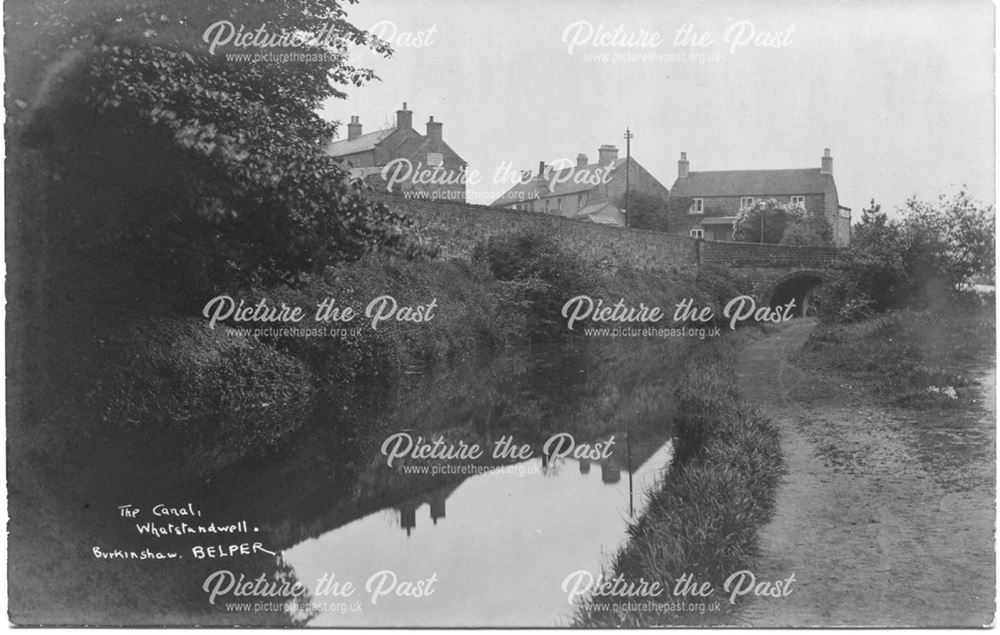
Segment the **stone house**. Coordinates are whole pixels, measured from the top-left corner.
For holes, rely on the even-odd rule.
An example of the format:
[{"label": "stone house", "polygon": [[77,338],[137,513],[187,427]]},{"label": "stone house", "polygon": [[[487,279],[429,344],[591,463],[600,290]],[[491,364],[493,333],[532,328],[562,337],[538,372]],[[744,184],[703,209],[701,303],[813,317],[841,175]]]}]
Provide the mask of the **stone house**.
[{"label": "stone house", "polygon": [[671,203],[668,222],[668,232],[716,240],[732,240],[734,225],[740,210],[751,205],[757,200],[775,198],[778,202],[802,204],[808,212],[823,214],[832,227],[834,245],[845,248],[850,242],[851,208],[840,205],[833,173],[833,159],[828,148],[824,152],[819,168],[763,170],[690,171],[686,152],[682,152],[678,164],[678,174],[671,191]]},{"label": "stone house", "polygon": [[[490,206],[556,215],[603,224],[625,226],[625,212],[617,206],[626,191],[626,158],[620,157],[618,148],[612,145],[602,145],[598,150],[597,162],[591,162],[585,153],[578,154],[574,165],[567,162],[548,165],[543,161],[539,163],[538,173],[534,175],[526,171],[519,182],[494,201]],[[628,171],[631,191],[645,193],[668,201],[668,190],[632,157]]]},{"label": "stone house", "polygon": [[466,197],[465,177],[467,163],[443,140],[443,124],[431,116],[426,124],[426,134],[421,134],[412,127],[413,115],[404,101],[402,108],[396,112],[396,126],[364,134],[358,116],[352,116],[347,126],[347,138],[331,142],[325,153],[340,162],[352,176],[363,180],[377,190],[397,192],[421,192],[423,198],[464,201]]}]

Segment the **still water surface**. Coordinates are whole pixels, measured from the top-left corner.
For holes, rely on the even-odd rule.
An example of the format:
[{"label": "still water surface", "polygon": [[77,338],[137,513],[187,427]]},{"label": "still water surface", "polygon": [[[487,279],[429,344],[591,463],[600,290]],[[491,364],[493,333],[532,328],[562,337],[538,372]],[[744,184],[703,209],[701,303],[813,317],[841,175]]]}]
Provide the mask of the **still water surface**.
[{"label": "still water surface", "polygon": [[[586,570],[597,576],[624,542],[629,521],[642,513],[648,490],[663,478],[671,459],[673,371],[683,350],[681,343],[619,342],[550,345],[472,361],[447,370],[416,372],[388,387],[345,398],[330,398],[318,406],[298,438],[274,456],[241,463],[218,474],[156,491],[152,484],[124,479],[112,501],[124,500],[148,510],[154,502],[181,505],[191,503],[209,519],[222,523],[247,520],[252,536],[150,538],[136,535],[130,521],[114,524],[121,534],[108,537],[106,527],[93,531],[102,542],[128,548],[169,547],[187,555],[179,563],[110,563],[96,572],[96,603],[109,601],[125,583],[134,597],[157,596],[160,623],[243,624],[306,624],[316,626],[553,626],[568,623],[574,611],[560,585],[573,571]],[[478,444],[489,451],[502,435],[533,448],[529,460],[479,460],[474,474],[408,474],[397,465],[389,468],[379,448],[387,437],[401,430],[429,439]],[[207,576],[222,568],[253,579],[261,575],[300,582],[309,592],[299,601],[311,603],[312,611],[296,607],[226,607],[226,601],[257,599],[224,597],[211,606],[202,587]],[[603,460],[545,459],[542,443],[555,433],[570,433],[578,443],[614,442],[611,456]],[[386,595],[373,604],[365,582],[378,571],[391,571],[399,582],[434,579],[433,593],[420,598]],[[261,542],[268,552],[229,558],[191,559],[191,545],[228,543],[248,539]],[[350,598],[321,595],[317,580],[331,575],[358,588]],[[149,616],[152,608],[142,605],[135,615]],[[447,464],[470,466],[472,461],[454,459]],[[141,569],[141,575],[126,574],[125,568]],[[409,464],[441,464],[410,459]]]}]

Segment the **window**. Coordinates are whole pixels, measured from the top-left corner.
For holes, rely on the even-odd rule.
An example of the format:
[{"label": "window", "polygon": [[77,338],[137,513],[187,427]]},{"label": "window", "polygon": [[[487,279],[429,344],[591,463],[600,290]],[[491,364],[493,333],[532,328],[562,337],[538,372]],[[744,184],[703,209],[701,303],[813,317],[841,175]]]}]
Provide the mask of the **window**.
[{"label": "window", "polygon": [[740,209],[748,209],[752,206],[754,201],[753,197],[740,197]]},{"label": "window", "polygon": [[704,238],[704,230],[701,228],[694,228],[690,230],[690,236],[696,238]]},{"label": "window", "polygon": [[584,197],[583,193],[578,195],[578,199],[577,206],[578,204],[578,209],[582,209],[584,206]]},{"label": "window", "polygon": [[562,199],[560,196],[556,201],[556,209],[561,212],[562,208]]},{"label": "window", "polygon": [[805,196],[791,196],[791,204],[795,205],[796,204],[800,205],[804,207],[805,205]]},{"label": "window", "polygon": [[692,204],[690,208],[689,213],[694,214],[700,214],[704,213],[704,202],[702,198],[695,198],[692,200]]},{"label": "window", "polygon": [[544,204],[544,210],[547,214],[548,213],[550,208],[550,201],[549,199],[545,199]]}]

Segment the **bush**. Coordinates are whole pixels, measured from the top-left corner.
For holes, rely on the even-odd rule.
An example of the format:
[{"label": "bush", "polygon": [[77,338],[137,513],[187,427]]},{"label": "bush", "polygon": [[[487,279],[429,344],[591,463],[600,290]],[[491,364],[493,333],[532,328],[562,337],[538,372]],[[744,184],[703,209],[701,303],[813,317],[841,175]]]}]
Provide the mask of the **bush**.
[{"label": "bush", "polygon": [[503,284],[507,303],[523,314],[528,321],[530,332],[539,339],[557,339],[565,329],[561,316],[562,305],[573,296],[590,293],[596,285],[597,279],[586,261],[562,248],[558,241],[535,230],[526,230],[518,233],[492,238],[476,246],[472,259],[484,261],[495,278]]},{"label": "bush", "polygon": [[197,318],[148,320],[127,325],[102,341],[103,363],[112,370],[91,394],[96,397],[107,389],[105,418],[129,426],[138,425],[148,418],[182,420],[216,412],[229,412],[289,403],[308,396],[312,382],[308,372],[300,362],[275,350],[258,346],[253,338],[228,334],[222,329],[209,330],[203,320]]},{"label": "bush", "polygon": [[966,300],[962,296],[975,276],[990,278],[993,274],[993,249],[995,229],[992,206],[984,206],[961,192],[950,198],[941,197],[935,204],[910,198],[900,220],[890,219],[873,200],[863,212],[861,222],[854,227],[851,248],[846,257],[844,272],[831,286],[833,290],[825,309],[827,318],[844,320],[863,319],[873,312],[904,308],[919,309],[944,308]]},{"label": "bush", "polygon": [[[756,200],[750,207],[741,209],[734,227],[734,240],[748,242],[761,242],[774,244],[782,242],[784,236],[788,228],[796,224],[802,224],[808,229],[812,225],[807,221],[809,217],[804,207],[798,204],[779,203],[775,198],[764,200]],[[761,237],[761,227],[763,223],[763,241]]]}]

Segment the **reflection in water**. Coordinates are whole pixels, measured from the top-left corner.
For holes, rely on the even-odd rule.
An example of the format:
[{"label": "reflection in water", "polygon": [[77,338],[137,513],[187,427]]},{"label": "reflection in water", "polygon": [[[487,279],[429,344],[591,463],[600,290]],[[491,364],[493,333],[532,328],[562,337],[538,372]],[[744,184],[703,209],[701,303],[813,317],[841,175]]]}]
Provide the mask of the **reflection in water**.
[{"label": "reflection in water", "polygon": [[[339,471],[326,483],[309,482],[310,490],[322,486],[324,504],[285,508],[274,521],[263,521],[297,578],[310,587],[317,610],[310,625],[555,625],[573,614],[559,586],[567,575],[581,568],[598,573],[625,538],[628,520],[641,512],[647,489],[663,472],[670,460],[671,374],[676,352],[668,345],[654,346],[557,346],[497,359],[428,378],[387,411],[361,413],[347,428],[353,432],[352,472]],[[479,460],[476,476],[425,476],[388,468],[378,449],[385,437],[401,429],[430,438],[477,443],[486,449],[506,434],[533,447],[533,458],[520,462]],[[400,580],[424,580],[434,575],[436,592],[424,598],[384,597],[374,606],[366,596],[361,612],[331,611],[315,582],[330,573],[363,589],[370,575],[388,569]],[[609,458],[587,460],[545,455],[544,444],[554,433],[571,433],[576,443],[611,445]],[[380,510],[393,509],[397,522],[387,526]],[[289,519],[307,515],[316,519],[289,525]],[[343,448],[340,436],[325,452]]]},{"label": "reflection in water", "polygon": [[[312,601],[321,608],[325,598],[316,595],[316,581],[329,573],[362,589],[352,599],[362,600],[361,612],[318,611],[310,626],[406,625],[423,626],[556,625],[561,618],[566,623],[573,612],[559,586],[567,575],[581,568],[598,574],[625,539],[630,504],[627,481],[619,478],[609,486],[607,479],[572,468],[573,459],[555,459],[561,470],[543,476],[541,456],[505,469],[469,478],[457,487],[434,491],[434,496],[415,497],[399,507],[400,524],[388,528],[376,512],[283,551],[283,557],[303,582],[313,581]],[[400,581],[436,579],[434,594],[421,598],[385,596],[374,605],[363,587],[371,576],[381,570],[391,570]],[[644,492],[661,480],[673,452],[669,441],[652,454],[635,472],[635,491]],[[435,504],[448,498],[448,522],[435,522]],[[607,461],[608,473],[621,474],[621,466]],[[635,510],[641,514],[645,497],[641,495]]]},{"label": "reflection in water", "polygon": [[[155,503],[181,506],[190,502],[216,521],[244,520],[259,530],[250,537],[278,555],[220,559],[186,559],[164,566],[135,563],[72,567],[93,614],[135,615],[121,621],[213,624],[302,622],[318,625],[556,625],[573,614],[559,585],[567,575],[582,568],[597,573],[625,538],[629,517],[642,511],[646,491],[670,461],[672,374],[682,345],[673,342],[617,341],[553,345],[472,361],[452,369],[401,378],[394,388],[321,403],[298,437],[275,456],[245,461],[211,477],[168,486],[137,479],[109,478],[79,482],[80,497],[108,510],[125,501],[148,510]],[[474,462],[455,462],[475,470],[431,476],[389,468],[379,450],[386,437],[399,431],[448,442],[464,441],[490,450],[504,435],[532,448],[531,458],[524,461],[481,459]],[[249,577],[298,579],[312,593],[312,610],[257,612],[209,605],[202,587],[207,575],[222,568]],[[385,596],[374,606],[363,590],[369,575],[390,569],[400,582],[436,576],[435,592],[423,598]],[[95,520],[79,525],[73,550],[99,539],[115,547],[150,542],[127,523],[114,519],[98,527]],[[555,433],[570,433],[578,443],[614,443],[608,458],[586,460],[542,455],[543,443]],[[360,611],[345,610],[345,599],[324,594],[317,582],[325,575],[356,584]],[[211,544],[198,537],[160,540],[153,545],[189,552],[191,544]],[[157,610],[130,598],[147,595],[158,600]],[[121,461],[107,461],[108,468],[123,473]],[[133,472],[150,473],[150,465],[141,465]],[[240,542],[244,536],[216,542]]]},{"label": "reflection in water", "polygon": [[446,517],[446,500],[458,486],[454,485],[437,489],[427,494],[414,497],[396,506],[396,509],[399,513],[399,525],[409,536],[416,525],[416,510],[425,504],[429,506],[430,518],[434,525]]}]

